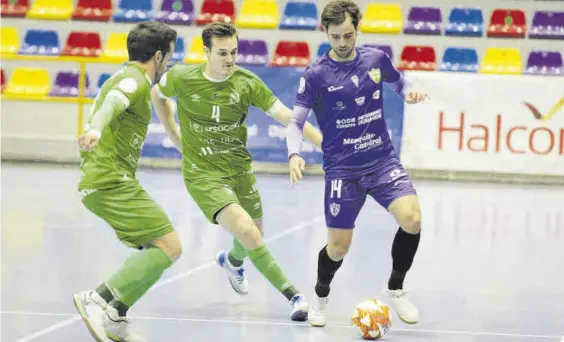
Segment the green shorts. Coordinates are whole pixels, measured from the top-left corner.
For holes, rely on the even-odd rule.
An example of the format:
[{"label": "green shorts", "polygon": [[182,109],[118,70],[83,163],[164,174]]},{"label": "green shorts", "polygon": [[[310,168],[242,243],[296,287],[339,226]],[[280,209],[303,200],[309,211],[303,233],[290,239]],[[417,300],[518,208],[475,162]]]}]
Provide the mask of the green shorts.
[{"label": "green shorts", "polygon": [[129,247],[138,248],[156,239],[174,231],[173,227],[167,215],[164,211],[148,194],[137,181],[121,183],[118,187],[109,189],[98,190],[82,189],[79,191],[83,197],[82,202],[90,211],[108,223],[115,231],[117,236],[123,243]]},{"label": "green shorts", "polygon": [[185,180],[185,184],[191,196],[203,212],[208,220],[217,225],[216,216],[221,209],[232,203],[237,203],[241,205],[253,219],[260,218],[263,216],[261,200],[256,183],[255,175],[251,173],[247,173],[231,177],[221,178],[212,178],[193,180]]}]

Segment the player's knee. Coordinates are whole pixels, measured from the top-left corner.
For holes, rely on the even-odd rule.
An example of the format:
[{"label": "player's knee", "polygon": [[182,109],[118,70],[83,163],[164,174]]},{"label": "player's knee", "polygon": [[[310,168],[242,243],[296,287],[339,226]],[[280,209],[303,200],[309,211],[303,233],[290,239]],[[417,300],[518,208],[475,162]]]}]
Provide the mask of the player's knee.
[{"label": "player's knee", "polygon": [[334,261],[339,261],[343,259],[346,255],[348,252],[350,248],[351,242],[350,240],[334,240],[329,243],[327,249],[328,254],[330,258]]},{"label": "player's knee", "polygon": [[182,254],[182,245],[180,240],[176,232],[172,232],[152,242],[152,246],[159,248],[169,257],[172,262],[175,262]]},{"label": "player's knee", "polygon": [[237,219],[235,226],[236,228],[234,233],[243,246],[247,249],[253,249],[257,248],[262,245],[262,235],[260,231],[251,219],[243,217]]},{"label": "player's knee", "polygon": [[418,234],[421,230],[421,214],[419,210],[412,210],[414,211],[410,211],[405,217],[403,225],[402,223],[402,228],[407,232],[413,234]]}]

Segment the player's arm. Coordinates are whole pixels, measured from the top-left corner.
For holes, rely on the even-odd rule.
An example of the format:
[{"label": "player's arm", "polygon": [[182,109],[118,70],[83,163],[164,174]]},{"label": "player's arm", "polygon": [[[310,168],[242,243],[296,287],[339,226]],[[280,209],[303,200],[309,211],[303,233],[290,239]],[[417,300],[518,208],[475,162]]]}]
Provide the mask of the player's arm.
[{"label": "player's arm", "polygon": [[[279,122],[283,125],[289,128],[292,121],[293,112],[281,102],[282,101],[277,100],[273,107],[266,113]],[[320,132],[312,125],[308,122],[304,122],[306,123],[302,123],[300,132],[304,138],[316,146],[321,148],[322,136]]]},{"label": "player's arm", "polygon": [[406,77],[402,74],[393,66],[391,61],[388,56],[384,54],[382,58],[381,70],[384,82],[388,83],[391,89],[399,95],[403,99],[408,103],[416,103],[421,102],[428,96],[424,93],[413,89],[412,85]]},{"label": "player's arm", "polygon": [[97,144],[101,136],[103,131],[113,119],[124,113],[134,99],[138,88],[136,81],[132,78],[126,78],[119,83],[115,88],[108,91],[101,106],[91,115],[86,131],[78,140],[80,148],[87,151],[91,151]]},{"label": "player's arm", "polygon": [[175,66],[162,76],[160,82],[153,87],[151,94],[152,99],[157,115],[169,137],[177,149],[182,153],[182,144],[180,130],[174,118],[175,106],[174,100],[171,98],[176,96],[174,80],[176,73]]},{"label": "player's arm", "polygon": [[304,126],[309,125],[306,120],[312,109],[301,107],[296,105],[293,109],[290,122],[288,125],[287,134],[287,143],[289,163],[289,167],[291,184],[295,184],[302,178],[302,174],[305,169],[305,161],[300,156],[301,147],[304,134]]}]

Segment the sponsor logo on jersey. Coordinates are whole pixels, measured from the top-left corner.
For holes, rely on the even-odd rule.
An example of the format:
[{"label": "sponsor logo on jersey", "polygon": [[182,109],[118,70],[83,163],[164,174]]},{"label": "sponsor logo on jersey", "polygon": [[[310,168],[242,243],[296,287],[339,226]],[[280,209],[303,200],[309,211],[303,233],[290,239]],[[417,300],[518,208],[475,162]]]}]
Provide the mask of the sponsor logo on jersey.
[{"label": "sponsor logo on jersey", "polygon": [[201,96],[200,96],[197,94],[193,94],[191,97],[192,101],[197,102],[199,102],[201,100]]},{"label": "sponsor logo on jersey", "polygon": [[240,102],[240,94],[238,92],[234,92],[230,94],[229,99],[229,103],[232,104],[236,104]]},{"label": "sponsor logo on jersey", "polygon": [[382,118],[382,111],[383,110],[379,109],[378,110],[367,113],[362,115],[358,117],[358,124],[361,125],[366,124],[371,122]]},{"label": "sponsor logo on jersey", "polygon": [[380,146],[382,143],[382,139],[380,136],[376,138],[376,134],[372,133],[368,133],[358,138],[343,138],[343,145],[354,145],[354,149],[357,150]]},{"label": "sponsor logo on jersey", "polygon": [[331,86],[327,88],[328,92],[332,92],[345,88],[342,86],[337,86],[339,87]]},{"label": "sponsor logo on jersey", "polygon": [[358,76],[355,75],[351,77],[351,80],[355,86],[356,87],[358,88],[359,86],[359,80]]},{"label": "sponsor logo on jersey", "polygon": [[133,134],[130,141],[130,146],[133,148],[137,149],[141,149],[144,141],[143,137],[136,133],[133,133]]},{"label": "sponsor logo on jersey", "polygon": [[356,125],[356,118],[352,117],[354,118],[337,119],[336,122],[336,128],[339,129],[343,129],[353,127],[357,126]]},{"label": "sponsor logo on jersey", "polygon": [[365,100],[365,96],[363,96],[355,98],[355,101],[358,106],[360,106],[364,104]]}]

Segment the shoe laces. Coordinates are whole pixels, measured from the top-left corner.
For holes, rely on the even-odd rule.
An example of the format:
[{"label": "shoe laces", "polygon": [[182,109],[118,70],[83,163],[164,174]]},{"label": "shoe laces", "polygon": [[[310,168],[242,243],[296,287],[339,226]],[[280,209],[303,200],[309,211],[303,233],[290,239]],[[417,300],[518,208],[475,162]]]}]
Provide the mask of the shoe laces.
[{"label": "shoe laces", "polygon": [[243,282],[244,278],[244,270],[243,268],[239,268],[235,273],[237,281],[240,283]]},{"label": "shoe laces", "polygon": [[388,294],[395,299],[400,299],[405,296],[407,292],[402,290],[388,290]]}]

